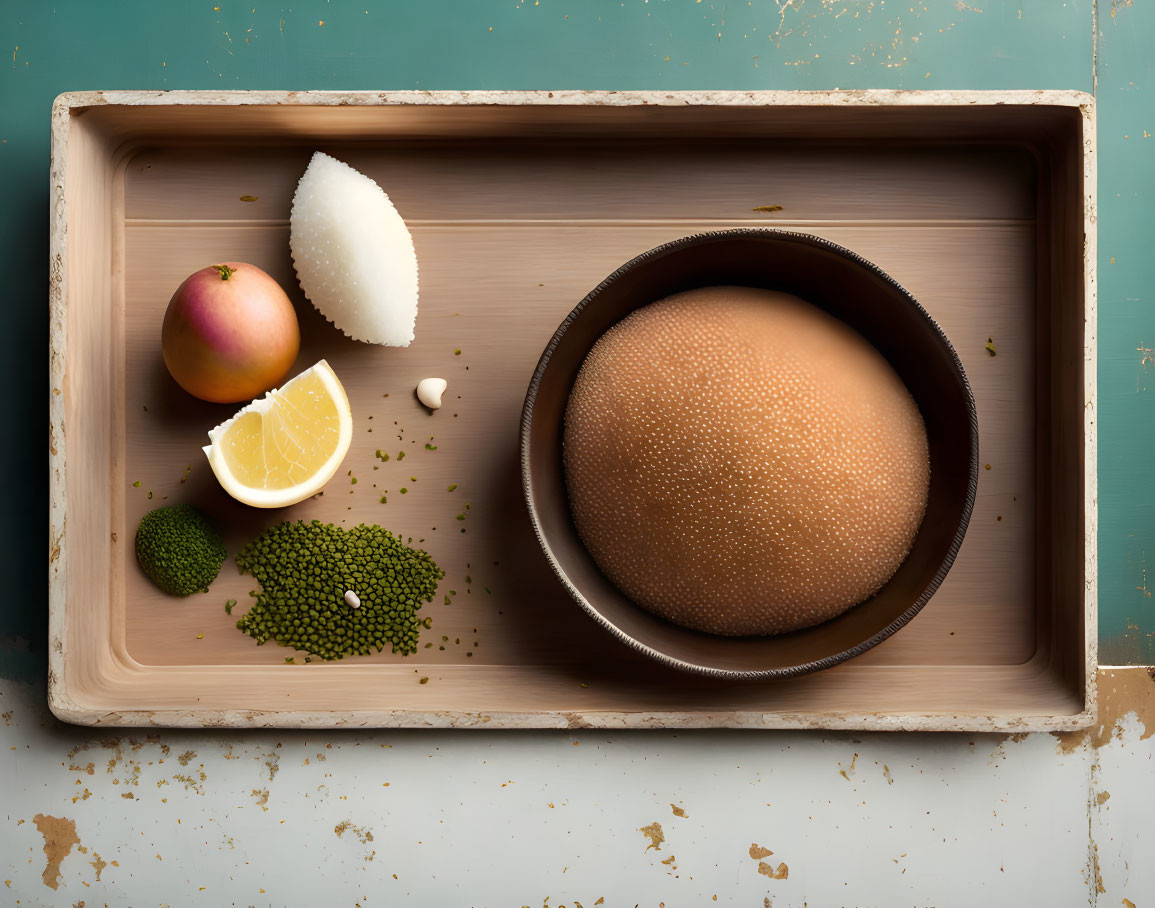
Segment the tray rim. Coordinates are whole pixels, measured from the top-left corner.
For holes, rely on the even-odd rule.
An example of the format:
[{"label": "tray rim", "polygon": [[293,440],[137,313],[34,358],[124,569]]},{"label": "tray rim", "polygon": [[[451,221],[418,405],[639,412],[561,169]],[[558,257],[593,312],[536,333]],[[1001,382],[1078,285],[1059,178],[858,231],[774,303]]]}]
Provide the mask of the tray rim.
[{"label": "tray rim", "polygon": [[[1085,92],[1065,89],[948,91],[884,90],[787,91],[783,90],[622,91],[566,90],[310,91],[276,90],[103,90],[63,92],[54,99],[51,110],[49,336],[49,647],[48,702],[55,717],[74,724],[127,726],[346,727],[617,728],[676,728],[697,727],[952,731],[1068,731],[1088,727],[1096,719],[1097,627],[1097,296],[1096,121],[1094,97]],[[72,110],[109,105],[144,107],[221,106],[657,106],[810,107],[814,108],[1051,106],[1078,110],[1081,119],[1083,184],[1084,402],[1083,484],[1084,488],[1084,682],[1082,711],[1068,715],[986,715],[939,712],[890,714],[744,710],[700,713],[595,711],[475,712],[456,710],[335,710],[137,709],[110,711],[83,705],[72,696],[63,666],[67,639],[67,444],[64,397],[66,352],[67,245],[66,158]]]}]

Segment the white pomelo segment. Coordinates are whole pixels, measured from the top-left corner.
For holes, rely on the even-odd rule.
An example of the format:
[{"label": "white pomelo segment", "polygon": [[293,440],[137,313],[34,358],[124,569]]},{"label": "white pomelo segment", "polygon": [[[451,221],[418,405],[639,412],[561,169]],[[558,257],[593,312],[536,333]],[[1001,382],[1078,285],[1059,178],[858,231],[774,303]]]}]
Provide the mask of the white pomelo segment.
[{"label": "white pomelo segment", "polygon": [[348,165],[324,153],[316,152],[299,182],[292,205],[290,247],[300,285],[314,306],[342,332],[358,340],[390,346],[408,346],[413,339],[418,302],[418,265],[412,237],[397,210],[376,182]]}]

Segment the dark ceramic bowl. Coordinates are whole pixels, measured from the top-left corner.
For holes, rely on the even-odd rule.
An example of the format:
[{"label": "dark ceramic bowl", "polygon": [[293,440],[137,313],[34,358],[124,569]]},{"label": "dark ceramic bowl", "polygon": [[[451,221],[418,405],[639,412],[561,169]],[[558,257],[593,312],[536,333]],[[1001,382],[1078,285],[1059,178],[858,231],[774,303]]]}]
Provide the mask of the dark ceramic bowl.
[{"label": "dark ceramic bowl", "polygon": [[[974,400],[961,363],[943,332],[913,297],[884,272],[847,249],[813,236],[763,229],[742,229],[687,237],[646,252],[621,267],[585,297],[561,324],[541,357],[525,398],[521,435],[521,466],[524,491],[537,537],[558,578],[581,607],[619,640],[667,665],[707,675],[730,678],[787,677],[826,668],[866,651],[899,630],[919,612],[943,581],[961,545],[972,510],[978,471],[978,431]],[[885,356],[909,388],[923,416],[928,436],[931,471],[928,508],[910,553],[893,578],[876,595],[838,617],[808,629],[767,637],[728,637],[708,635],[674,625],[634,604],[601,573],[580,539],[571,518],[562,465],[563,420],[569,393],[589,350],[606,330],[637,308],[679,291],[719,284],[755,286],[791,293],[816,305],[853,327]]]}]

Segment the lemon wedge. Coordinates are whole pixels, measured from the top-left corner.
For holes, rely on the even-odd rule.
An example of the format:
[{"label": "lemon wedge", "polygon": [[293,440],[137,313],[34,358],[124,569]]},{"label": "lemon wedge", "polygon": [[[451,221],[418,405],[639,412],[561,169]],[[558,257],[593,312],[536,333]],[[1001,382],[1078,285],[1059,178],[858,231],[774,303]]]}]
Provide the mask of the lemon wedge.
[{"label": "lemon wedge", "polygon": [[254,507],[275,508],[293,505],[317,493],[337,471],[348,450],[352,437],[352,416],[347,395],[335,373],[324,359],[283,385],[251,403],[208,433],[210,442],[204,449],[211,467],[224,490],[235,499]]}]

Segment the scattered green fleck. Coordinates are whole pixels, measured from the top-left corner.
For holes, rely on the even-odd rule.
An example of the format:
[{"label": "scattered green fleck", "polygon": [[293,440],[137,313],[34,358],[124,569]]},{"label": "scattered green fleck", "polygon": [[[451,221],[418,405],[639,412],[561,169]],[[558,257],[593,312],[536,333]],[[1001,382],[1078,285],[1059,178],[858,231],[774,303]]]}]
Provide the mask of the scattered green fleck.
[{"label": "scattered green fleck", "polygon": [[147,576],[163,591],[174,596],[187,596],[199,591],[206,592],[229,554],[220,537],[199,511],[187,504],[159,507],[143,516],[137,528],[135,546],[137,560]]},{"label": "scattered green fleck", "polygon": [[450,590],[449,593],[450,596],[456,596],[457,594],[458,593],[454,590]]},{"label": "scattered green fleck", "polygon": [[458,484],[454,483],[448,486],[447,490],[448,492],[452,492],[454,491],[458,488]]},{"label": "scattered green fleck", "polygon": [[588,688],[590,684],[583,682],[579,684],[581,688]]},{"label": "scattered green fleck", "polygon": [[240,195],[240,201],[249,203],[258,201],[258,196],[252,195]]},{"label": "scattered green fleck", "polygon": [[406,487],[401,487],[399,490],[400,494],[407,494],[408,490]]},{"label": "scattered green fleck", "polygon": [[153,493],[150,489],[147,494],[147,499],[150,500],[153,498]]},{"label": "scattered green fleck", "polygon": [[404,459],[405,455],[405,451],[400,451],[397,456],[397,459],[400,460]]},{"label": "scattered green fleck", "polygon": [[462,352],[461,349],[455,349],[454,351],[454,355],[456,356],[460,356]]},{"label": "scattered green fleck", "polygon": [[192,469],[192,465],[188,464],[180,480],[182,484],[186,482],[190,474]]},{"label": "scattered green fleck", "polygon": [[433,646],[432,642],[427,642],[424,646],[424,648],[430,648]]},{"label": "scattered green fleck", "polygon": [[202,633],[196,635],[196,639],[198,639],[199,640],[204,638],[204,634]]},{"label": "scattered green fleck", "polygon": [[138,480],[133,482],[133,487],[140,487],[142,483]]},{"label": "scattered green fleck", "polygon": [[289,656],[284,659],[286,664],[295,664],[295,660],[293,656]]},{"label": "scattered green fleck", "polygon": [[[419,632],[424,623],[416,615],[423,602],[431,601],[444,574],[427,553],[406,546],[401,539],[379,526],[362,524],[349,530],[315,520],[282,523],[265,531],[237,554],[237,566],[260,582],[261,590],[251,610],[237,622],[237,627],[261,644],[270,639],[329,661],[391,648],[394,653],[411,654],[417,650]],[[344,590],[357,589],[362,605],[351,610],[344,601]]]},{"label": "scattered green fleck", "polygon": [[438,449],[437,446],[428,443],[425,444],[425,449],[427,450],[434,451]]},{"label": "scattered green fleck", "polygon": [[753,212],[766,213],[770,213],[783,210],[783,206],[775,204],[773,205],[769,205],[757,206],[751,209]]},{"label": "scattered green fleck", "polygon": [[422,677],[418,680],[420,684],[427,684],[430,678],[426,677]]},{"label": "scattered green fleck", "polygon": [[466,576],[465,579],[466,584],[469,585],[473,582],[471,576]]},{"label": "scattered green fleck", "polygon": [[383,504],[387,503],[387,496],[385,495],[381,495],[378,502]]},{"label": "scattered green fleck", "polygon": [[354,485],[358,483],[358,479],[355,477],[351,477],[350,480],[352,485]]},{"label": "scattered green fleck", "polygon": [[427,617],[423,619],[422,624],[426,629],[430,629],[432,625],[432,617],[427,616]]},{"label": "scattered green fleck", "polygon": [[236,270],[225,264],[213,265],[211,267],[219,273],[222,281],[227,281]]},{"label": "scattered green fleck", "polygon": [[382,450],[378,449],[375,456],[380,460],[384,462],[390,460],[390,455]]},{"label": "scattered green fleck", "polygon": [[449,604],[450,606],[452,601],[448,595],[444,595],[444,604],[448,606]]},{"label": "scattered green fleck", "polygon": [[989,337],[987,343],[985,344],[985,348],[991,357],[997,356],[997,351],[995,347],[993,342],[993,338]]},{"label": "scattered green fleck", "polygon": [[466,514],[464,513],[459,513],[456,517],[456,519],[460,521],[464,521],[466,518]]},{"label": "scattered green fleck", "polygon": [[225,609],[226,613],[231,615],[232,609],[236,606],[237,602],[235,599],[228,599],[225,604]]}]

